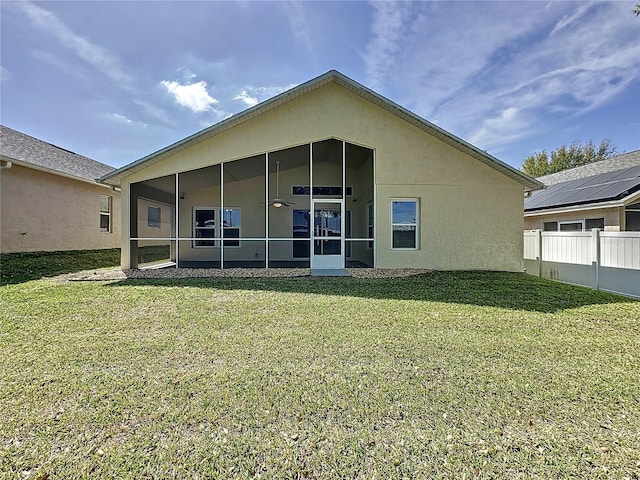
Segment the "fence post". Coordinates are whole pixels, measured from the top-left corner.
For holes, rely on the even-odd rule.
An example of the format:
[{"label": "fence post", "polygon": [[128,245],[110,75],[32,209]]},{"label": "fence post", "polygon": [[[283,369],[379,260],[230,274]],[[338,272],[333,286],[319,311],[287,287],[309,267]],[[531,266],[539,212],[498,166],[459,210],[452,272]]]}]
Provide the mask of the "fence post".
[{"label": "fence post", "polygon": [[542,230],[538,229],[537,231],[536,229],[537,243],[537,248],[538,252],[537,261],[537,275],[538,277],[542,277],[542,259],[543,261],[542,254]]},{"label": "fence post", "polygon": [[599,273],[601,261],[600,235],[600,228],[595,228],[591,230],[592,234],[592,239],[594,252],[593,271],[593,290],[599,290]]}]

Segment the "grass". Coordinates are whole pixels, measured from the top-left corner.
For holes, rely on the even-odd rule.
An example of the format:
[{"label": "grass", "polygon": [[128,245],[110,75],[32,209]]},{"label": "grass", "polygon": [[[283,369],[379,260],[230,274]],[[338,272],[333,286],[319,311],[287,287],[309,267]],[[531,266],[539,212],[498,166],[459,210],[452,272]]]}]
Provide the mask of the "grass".
[{"label": "grass", "polygon": [[[56,252],[17,253],[7,254],[0,254],[0,285],[15,284],[47,277],[84,270],[97,269],[112,267],[117,267],[120,263],[120,248],[114,249],[92,250],[80,250]],[[168,246],[144,246],[138,248],[139,262],[148,264],[168,259],[170,254]]]},{"label": "grass", "polygon": [[640,302],[518,274],[477,272],[439,273],[403,279],[371,280],[349,278],[134,280],[119,282],[58,283],[47,279],[4,285],[0,294],[0,478],[603,478],[636,479],[640,477]]},{"label": "grass", "polygon": [[14,284],[56,275],[89,269],[96,269],[117,266],[120,262],[120,248],[114,249],[92,250],[82,250],[55,252],[18,253],[0,254],[0,285]]}]

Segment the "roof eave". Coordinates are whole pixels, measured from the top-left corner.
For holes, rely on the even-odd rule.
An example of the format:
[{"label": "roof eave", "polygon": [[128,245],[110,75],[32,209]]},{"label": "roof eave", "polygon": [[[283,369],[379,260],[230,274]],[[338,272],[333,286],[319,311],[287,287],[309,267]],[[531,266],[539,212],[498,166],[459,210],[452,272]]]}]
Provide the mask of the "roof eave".
[{"label": "roof eave", "polygon": [[430,122],[335,70],[330,71],[319,76],[209,127],[129,164],[101,177],[98,181],[118,186],[122,175],[127,172],[136,170],[144,164],[151,161],[157,161],[212,136],[261,114],[289,100],[297,97],[309,91],[320,87],[332,81],[416,126],[451,146],[463,152],[493,168],[523,185],[528,192],[544,188],[544,184],[503,162],[482,150]]},{"label": "roof eave", "polygon": [[55,170],[25,162],[21,160],[12,158],[5,155],[0,155],[0,159],[3,161],[10,162],[15,165],[39,171],[58,176],[82,182],[100,187],[107,188],[111,188],[104,184],[99,183],[98,179],[89,179],[81,177],[76,176]]}]

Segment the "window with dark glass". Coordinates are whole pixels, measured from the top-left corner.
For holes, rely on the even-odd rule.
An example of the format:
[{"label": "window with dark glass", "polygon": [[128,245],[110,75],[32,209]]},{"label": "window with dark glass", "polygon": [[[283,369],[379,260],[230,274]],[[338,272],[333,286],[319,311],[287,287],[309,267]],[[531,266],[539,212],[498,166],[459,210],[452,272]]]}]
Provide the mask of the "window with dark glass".
[{"label": "window with dark glass", "polygon": [[225,208],[222,216],[223,222],[223,227],[224,247],[236,247],[240,246],[240,240],[228,240],[229,238],[240,239],[241,210],[238,208]]},{"label": "window with dark glass", "polygon": [[107,195],[100,195],[99,200],[100,216],[99,223],[101,232],[107,233],[111,232],[111,217],[112,201],[112,197]]},{"label": "window with dark glass", "polygon": [[148,227],[160,228],[161,220],[160,207],[152,206],[148,206]]},{"label": "window with dark glass", "polygon": [[204,208],[195,208],[193,218],[193,234],[196,239],[193,243],[193,247],[211,247],[215,246],[215,242],[212,240],[203,240],[206,239],[211,239],[215,238],[216,216],[216,209],[206,207]]},{"label": "window with dark glass", "polygon": [[401,200],[394,200],[391,202],[392,234],[392,249],[416,249],[418,246],[417,238],[418,226],[418,201],[415,199],[405,199]]},{"label": "window with dark glass", "polygon": [[586,219],[585,222],[585,228],[586,230],[590,230],[595,228],[604,229],[604,218],[592,218],[590,219]]}]

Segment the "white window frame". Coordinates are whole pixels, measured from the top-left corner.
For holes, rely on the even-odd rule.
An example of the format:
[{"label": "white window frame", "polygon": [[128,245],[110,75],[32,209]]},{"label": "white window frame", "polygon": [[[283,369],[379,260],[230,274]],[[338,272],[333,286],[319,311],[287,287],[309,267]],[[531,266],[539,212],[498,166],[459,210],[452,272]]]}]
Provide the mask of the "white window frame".
[{"label": "white window frame", "polygon": [[[150,228],[156,228],[160,229],[161,227],[162,220],[161,219],[161,206],[147,205],[147,226]],[[150,219],[150,213],[151,209],[153,209],[157,210],[157,214],[158,222],[153,222],[153,225]]]},{"label": "white window frame", "polygon": [[[420,222],[420,203],[419,198],[411,197],[406,198],[390,198],[390,242],[391,250],[406,251],[412,251],[419,250],[420,246],[420,230],[419,226]],[[415,223],[393,223],[393,208],[394,202],[411,202],[415,203],[416,213]],[[394,226],[397,225],[415,227],[414,233],[415,237],[415,247],[394,247]]]},{"label": "white window frame", "polygon": [[[101,233],[112,233],[112,220],[111,216],[113,201],[112,196],[106,195],[101,194],[99,200],[99,228]],[[103,212],[101,206],[102,202],[101,201],[102,197],[107,198],[108,212]],[[106,217],[108,221],[108,225],[106,229],[103,229],[102,224],[102,217]]]},{"label": "white window frame", "polygon": [[[240,248],[241,244],[240,239],[242,235],[241,223],[242,225],[242,209],[239,207],[229,207],[225,206],[224,209],[225,212],[220,211],[220,218],[221,220],[220,225],[222,229],[220,236],[223,238],[223,243],[225,248]],[[239,225],[235,226],[231,225],[226,227],[224,223],[225,221],[224,214],[228,211],[232,211],[236,209],[239,213]],[[232,237],[228,238],[223,234],[225,230],[235,230],[238,229],[238,237]],[[237,242],[237,245],[227,245],[231,242]]]},{"label": "white window frame", "polygon": [[[219,207],[194,206],[192,210],[192,230],[193,238],[198,240],[192,241],[192,248],[198,249],[203,248],[214,248],[218,246],[218,240],[214,240],[217,236],[216,231],[218,227]],[[214,211],[214,226],[210,227],[200,226],[196,226],[196,211]],[[198,237],[198,231],[205,231],[213,231],[213,238],[206,237]],[[197,241],[203,241],[212,242],[212,245],[197,245]],[[197,239],[202,238],[202,240]]]},{"label": "white window frame", "polygon": [[[374,234],[375,232],[374,228],[375,222],[375,211],[373,202],[367,202],[367,238],[372,239],[374,238]],[[367,249],[373,249],[374,240],[368,240],[367,243]]]},{"label": "white window frame", "polygon": [[[201,248],[220,248],[222,242],[226,243],[237,242],[237,245],[224,245],[225,248],[240,248],[241,244],[242,228],[241,229],[242,217],[242,209],[239,207],[229,207],[225,206],[225,208],[205,206],[194,206],[192,216],[192,230],[194,239],[198,238],[192,242],[192,248],[200,249]],[[196,226],[196,211],[214,211],[214,226],[210,227]],[[224,220],[223,211],[228,211],[235,210],[239,211],[239,219],[240,225],[234,226],[224,226]],[[223,238],[224,230],[232,230],[238,230],[238,237]],[[199,237],[203,240],[199,239],[197,232],[202,230],[213,231],[213,237]],[[213,242],[213,245],[195,245],[199,241],[208,241]]]},{"label": "white window frame", "polygon": [[[585,220],[583,219],[577,219],[575,220],[558,221],[558,231],[584,231],[585,229]],[[562,230],[562,225],[570,225],[573,224],[580,224],[581,228],[580,230]]]}]

